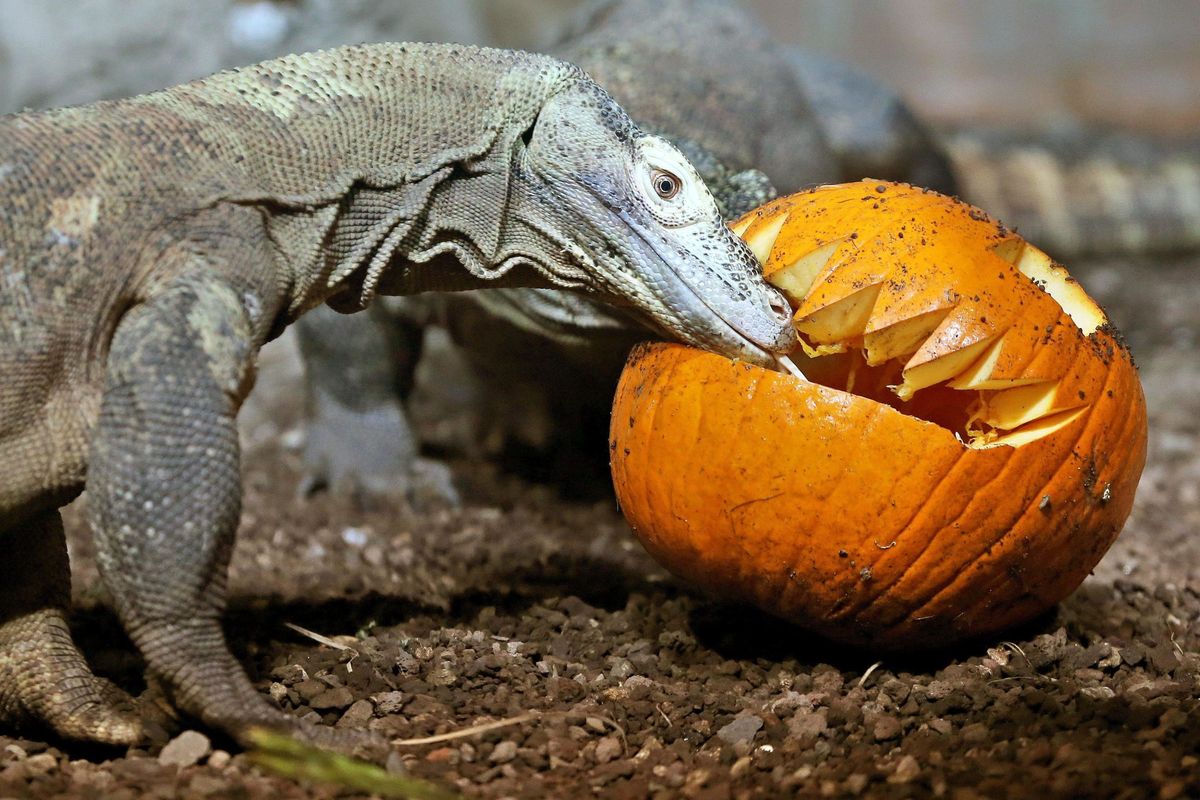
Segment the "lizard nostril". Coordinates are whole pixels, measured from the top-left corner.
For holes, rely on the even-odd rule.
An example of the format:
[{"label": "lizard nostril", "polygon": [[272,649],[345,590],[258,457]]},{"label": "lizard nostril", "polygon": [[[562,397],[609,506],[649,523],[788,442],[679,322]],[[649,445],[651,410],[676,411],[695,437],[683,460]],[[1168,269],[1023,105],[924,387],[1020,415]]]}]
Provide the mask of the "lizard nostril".
[{"label": "lizard nostril", "polygon": [[786,300],[776,292],[771,298],[769,302],[769,306],[772,311],[780,322],[789,322],[792,315],[792,309]]}]

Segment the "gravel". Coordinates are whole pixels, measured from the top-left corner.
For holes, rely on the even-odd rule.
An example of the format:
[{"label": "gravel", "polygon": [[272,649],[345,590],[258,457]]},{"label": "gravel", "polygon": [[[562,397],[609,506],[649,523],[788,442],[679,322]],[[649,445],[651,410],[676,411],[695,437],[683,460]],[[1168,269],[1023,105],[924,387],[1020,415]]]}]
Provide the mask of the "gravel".
[{"label": "gravel", "polygon": [[[1191,343],[1200,340],[1196,263],[1123,268],[1105,295],[1139,357],[1151,410],[1151,453],[1134,512],[1122,536],[1085,584],[1057,609],[1022,629],[946,651],[901,657],[839,648],[748,609],[721,604],[673,580],[639,549],[610,500],[588,503],[563,498],[551,487],[524,483],[490,467],[459,463],[469,505],[463,510],[418,514],[326,496],[296,500],[299,466],[290,452],[272,445],[250,452],[242,535],[233,557],[228,636],[257,684],[289,713],[327,723],[370,727],[394,738],[426,737],[534,712],[532,720],[468,737],[397,749],[387,766],[488,798],[1029,797],[1200,797],[1200,406],[1200,364]],[[203,733],[185,731],[160,745],[118,751],[47,740],[0,735],[0,798],[231,796],[331,797],[336,790],[294,784],[255,769],[223,739],[214,751]],[[79,604],[74,630],[99,671],[135,692],[142,688],[141,666],[98,593],[90,545],[78,505],[68,514]],[[286,424],[298,394],[265,371],[259,388],[290,402],[276,416]],[[353,648],[329,649],[284,626],[295,623]]]}]

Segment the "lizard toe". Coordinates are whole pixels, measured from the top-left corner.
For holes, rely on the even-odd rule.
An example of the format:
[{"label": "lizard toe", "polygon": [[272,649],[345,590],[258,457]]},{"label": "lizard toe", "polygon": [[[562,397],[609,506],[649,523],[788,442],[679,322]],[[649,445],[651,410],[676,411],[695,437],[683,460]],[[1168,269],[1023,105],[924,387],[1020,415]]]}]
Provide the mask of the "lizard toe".
[{"label": "lizard toe", "polygon": [[407,496],[410,504],[416,511],[426,511],[444,508],[457,509],[462,508],[462,497],[456,485],[451,468],[446,463],[424,458],[416,458],[413,463],[408,476]]},{"label": "lizard toe", "polygon": [[108,681],[94,675],[72,641],[62,614],[55,610],[44,610],[0,626],[0,721],[45,726],[64,738],[91,741],[116,745],[131,745],[143,740],[143,727],[132,698]]},{"label": "lizard toe", "polygon": [[91,741],[120,746],[135,745],[144,739],[143,723],[133,708],[129,696],[106,681],[93,676],[78,682],[73,691],[62,686],[41,704],[40,719],[57,733],[65,738]]}]

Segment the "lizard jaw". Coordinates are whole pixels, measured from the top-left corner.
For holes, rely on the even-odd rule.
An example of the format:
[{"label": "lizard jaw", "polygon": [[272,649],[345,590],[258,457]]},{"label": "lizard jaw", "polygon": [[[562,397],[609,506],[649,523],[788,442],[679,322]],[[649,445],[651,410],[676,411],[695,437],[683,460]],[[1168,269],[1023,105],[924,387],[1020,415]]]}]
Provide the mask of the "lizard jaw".
[{"label": "lizard jaw", "polygon": [[[778,295],[778,311],[772,303],[772,313],[778,323],[776,333],[768,340],[747,331],[685,278],[656,238],[646,234],[635,218],[621,211],[618,216],[636,236],[638,242],[643,245],[643,253],[658,262],[664,274],[680,293],[686,293],[686,297],[675,296],[674,308],[683,307],[696,311],[707,310],[709,317],[720,320],[724,326],[707,325],[707,330],[695,331],[696,326],[688,324],[696,315],[678,315],[686,326],[671,326],[657,319],[658,327],[671,336],[683,338],[689,343],[727,356],[770,368],[777,368],[777,355],[789,353],[795,345],[795,334],[788,305],[773,287],[765,287],[768,293]],[[701,265],[698,257],[694,263]]]}]

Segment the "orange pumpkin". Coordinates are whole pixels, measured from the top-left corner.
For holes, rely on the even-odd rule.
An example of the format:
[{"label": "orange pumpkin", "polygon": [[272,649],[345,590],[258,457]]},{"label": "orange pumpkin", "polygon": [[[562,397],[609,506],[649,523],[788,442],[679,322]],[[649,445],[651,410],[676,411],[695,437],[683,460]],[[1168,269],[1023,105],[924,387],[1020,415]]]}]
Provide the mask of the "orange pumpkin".
[{"label": "orange pumpkin", "polygon": [[670,570],[696,584],[755,605],[836,640],[894,649],[937,645],[1022,622],[1053,606],[1079,585],[1117,536],[1130,510],[1146,452],[1146,415],[1143,393],[1129,353],[1099,308],[1058,264],[980,211],[948,197],[905,185],[868,181],[818,189],[773,201],[733,225],[764,263],[764,275],[790,297],[802,343],[793,357],[808,380],[673,344],[642,345],[630,357],[617,391],[611,426],[612,470],[622,510],[649,552]]}]

